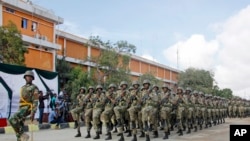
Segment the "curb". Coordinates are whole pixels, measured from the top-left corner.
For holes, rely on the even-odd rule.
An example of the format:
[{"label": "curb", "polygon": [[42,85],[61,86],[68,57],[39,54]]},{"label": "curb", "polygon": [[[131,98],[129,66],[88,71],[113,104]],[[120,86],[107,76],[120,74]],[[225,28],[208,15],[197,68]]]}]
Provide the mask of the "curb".
[{"label": "curb", "polygon": [[[40,125],[35,124],[31,124],[27,125],[24,126],[24,132],[36,131],[45,130],[52,129],[56,129],[56,124],[53,124],[46,123],[42,124],[38,124]],[[0,134],[15,134],[15,133],[12,127],[11,126],[7,126],[5,127],[0,127]],[[62,123],[59,125],[59,129],[72,128],[74,128],[74,122],[69,122],[67,123]],[[81,126],[84,126],[84,123],[81,123]]]}]

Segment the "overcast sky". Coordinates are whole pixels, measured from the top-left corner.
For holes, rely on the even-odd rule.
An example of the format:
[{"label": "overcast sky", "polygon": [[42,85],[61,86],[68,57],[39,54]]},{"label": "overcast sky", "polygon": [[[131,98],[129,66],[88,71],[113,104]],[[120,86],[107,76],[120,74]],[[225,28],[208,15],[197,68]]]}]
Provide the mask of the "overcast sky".
[{"label": "overcast sky", "polygon": [[55,12],[56,15],[64,18],[64,24],[59,26],[58,29],[78,35],[87,38],[91,35],[98,35],[104,40],[110,40],[114,42],[118,40],[125,40],[137,46],[137,51],[136,55],[144,57],[181,70],[184,70],[189,67],[195,67],[210,70],[214,72],[216,81],[220,88],[231,88],[236,95],[250,99],[250,5],[250,0],[32,0],[32,2]]}]

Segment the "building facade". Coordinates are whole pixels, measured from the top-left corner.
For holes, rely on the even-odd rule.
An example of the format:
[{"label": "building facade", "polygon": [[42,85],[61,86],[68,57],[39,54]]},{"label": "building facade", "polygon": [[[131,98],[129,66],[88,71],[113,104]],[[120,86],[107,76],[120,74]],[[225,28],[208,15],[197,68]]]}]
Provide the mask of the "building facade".
[{"label": "building facade", "polygon": [[[83,64],[83,71],[90,71],[95,64],[87,61],[82,61],[89,57],[97,57],[100,53],[100,48],[95,47],[86,45],[88,41],[87,39],[62,31],[56,30],[56,25],[63,24],[63,18],[57,16],[51,11],[23,0],[0,0],[0,26],[7,25],[10,20],[15,23],[20,31],[21,31],[23,40],[29,51],[25,56],[26,61],[25,62],[26,66],[31,67],[52,71],[55,71],[55,63],[56,57],[61,58],[65,56],[66,61],[70,62],[73,66],[77,64]],[[132,55],[129,63],[129,67],[131,71],[131,78],[134,80],[138,79],[138,77],[145,73],[151,72],[159,79],[165,82],[173,85],[177,83],[177,76],[179,71],[162,64],[134,55]]]}]

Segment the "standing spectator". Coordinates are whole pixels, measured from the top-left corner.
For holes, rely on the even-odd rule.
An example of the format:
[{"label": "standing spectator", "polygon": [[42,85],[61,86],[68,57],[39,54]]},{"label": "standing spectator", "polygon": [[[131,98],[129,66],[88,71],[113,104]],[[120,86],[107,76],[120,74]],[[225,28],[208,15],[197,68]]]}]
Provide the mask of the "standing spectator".
[{"label": "standing spectator", "polygon": [[48,98],[48,96],[47,95],[43,96],[43,92],[41,91],[39,91],[39,124],[42,124],[43,120],[43,115],[45,106],[44,105],[44,100]]},{"label": "standing spectator", "polygon": [[55,110],[56,104],[56,94],[54,93],[51,98],[50,104],[50,108],[53,110]]}]

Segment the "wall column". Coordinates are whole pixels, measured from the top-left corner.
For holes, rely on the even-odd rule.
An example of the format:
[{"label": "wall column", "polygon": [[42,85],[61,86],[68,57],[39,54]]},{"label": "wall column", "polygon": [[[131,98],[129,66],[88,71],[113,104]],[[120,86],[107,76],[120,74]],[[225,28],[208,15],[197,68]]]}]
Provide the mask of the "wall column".
[{"label": "wall column", "polygon": [[0,3],[0,26],[4,25],[3,24],[3,7],[1,1]]},{"label": "wall column", "polygon": [[[91,47],[89,46],[88,45],[87,52],[88,50],[87,55],[88,59],[91,57]],[[90,62],[88,61],[88,66],[87,67],[88,73],[90,73],[91,67],[90,66]]]}]

